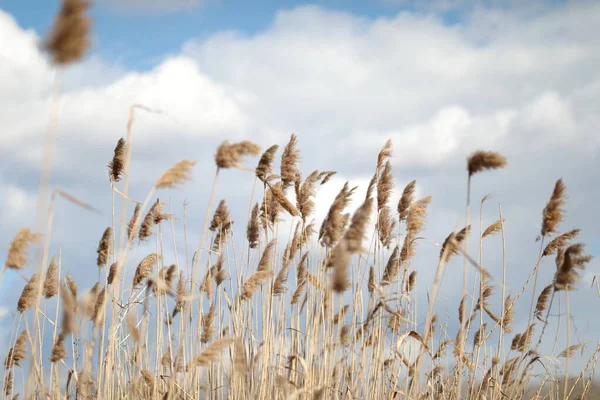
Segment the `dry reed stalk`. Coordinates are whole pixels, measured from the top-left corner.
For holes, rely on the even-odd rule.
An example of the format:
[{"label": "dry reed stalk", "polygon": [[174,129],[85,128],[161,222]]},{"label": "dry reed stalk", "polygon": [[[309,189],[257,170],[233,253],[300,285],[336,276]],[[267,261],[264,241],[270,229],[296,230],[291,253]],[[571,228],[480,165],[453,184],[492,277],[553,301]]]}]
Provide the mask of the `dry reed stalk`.
[{"label": "dry reed stalk", "polygon": [[14,237],[10,245],[5,263],[5,267],[7,268],[19,270],[24,268],[28,260],[28,252],[30,243],[39,241],[42,237],[41,234],[34,233],[28,228],[21,228]]}]

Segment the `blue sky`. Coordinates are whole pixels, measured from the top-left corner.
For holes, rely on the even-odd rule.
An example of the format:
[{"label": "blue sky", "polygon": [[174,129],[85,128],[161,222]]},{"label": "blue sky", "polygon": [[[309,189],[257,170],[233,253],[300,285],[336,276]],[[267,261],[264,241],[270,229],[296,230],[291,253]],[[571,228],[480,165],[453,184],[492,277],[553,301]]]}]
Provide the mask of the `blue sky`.
[{"label": "blue sky", "polygon": [[[62,102],[52,183],[106,212],[101,218],[60,202],[56,211],[52,253],[62,246],[65,265],[81,280],[89,278],[99,237],[106,226],[111,200],[105,169],[117,139],[123,135],[129,107],[136,102],[165,111],[162,115],[140,113],[136,125],[132,194],[141,200],[158,175],[181,158],[199,159],[193,185],[161,195],[180,215],[183,198],[190,202],[191,238],[197,242],[206,202],[214,149],[223,140],[251,139],[265,148],[275,143],[283,146],[292,132],[298,134],[305,176],[314,169],[339,171],[339,175],[320,194],[315,218],[320,224],[333,197],[346,180],[366,189],[377,152],[389,137],[394,143],[393,173],[396,179],[395,200],[404,185],[417,178],[418,196],[433,196],[425,236],[441,243],[464,214],[465,157],[477,148],[498,151],[508,156],[509,168],[475,179],[473,199],[493,195],[484,212],[484,224],[496,221],[501,203],[507,223],[510,292],[517,292],[535,260],[542,209],[557,178],[563,177],[569,191],[568,218],[560,230],[580,227],[589,251],[599,254],[600,146],[600,70],[600,4],[588,1],[526,3],[515,1],[495,2],[437,0],[418,7],[404,2],[325,2],[309,5],[297,2],[245,2],[211,1],[175,12],[114,9],[109,0],[98,1],[92,9],[95,48],[85,60],[63,72],[66,89]],[[37,46],[53,19],[58,1],[5,0],[0,7],[0,194],[0,260],[18,228],[33,223],[41,151],[55,70]],[[216,196],[227,200],[235,220],[244,220],[252,181],[238,171],[229,171]],[[590,341],[596,341],[600,327],[595,321],[597,295],[584,284],[573,300],[581,305],[580,324],[592,323]],[[18,275],[5,278],[0,305],[11,304],[21,289]],[[497,243],[486,248],[490,268],[497,274],[501,252]],[[432,258],[419,257],[419,280],[430,281]],[[456,286],[449,280],[442,296],[455,305]],[[600,265],[595,260],[583,278],[588,284]],[[552,265],[549,261],[541,279],[552,279]],[[176,224],[176,237],[182,238],[182,225]],[[159,6],[170,2],[153,0]]]},{"label": "blue sky", "polygon": [[[260,31],[270,24],[274,16],[278,11],[309,3],[289,0],[248,2],[244,1],[218,0],[210,0],[206,3],[175,10],[159,10],[144,11],[142,7],[123,9],[110,4],[106,1],[97,1],[91,12],[95,20],[94,36],[96,41],[94,51],[105,57],[122,63],[127,66],[146,68],[156,64],[158,60],[168,54],[178,51],[182,43],[191,38],[204,38],[217,31],[226,30],[233,30],[250,35]],[[39,32],[47,31],[52,21],[49,16],[53,15],[61,2],[54,0],[40,2],[36,0],[6,0],[1,7],[16,17],[23,28],[31,28]],[[393,2],[328,0],[317,3],[312,3],[334,10],[344,11],[370,18],[392,16],[400,10],[412,11],[416,8],[410,4],[394,4]],[[455,10],[450,10],[444,15],[449,23],[456,22],[458,15]]]}]

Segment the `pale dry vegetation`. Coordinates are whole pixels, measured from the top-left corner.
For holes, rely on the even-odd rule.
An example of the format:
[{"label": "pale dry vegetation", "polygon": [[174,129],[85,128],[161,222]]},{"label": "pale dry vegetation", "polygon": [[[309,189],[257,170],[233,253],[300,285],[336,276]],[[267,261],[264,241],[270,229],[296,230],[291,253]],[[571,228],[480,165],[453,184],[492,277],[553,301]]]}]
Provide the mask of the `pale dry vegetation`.
[{"label": "pale dry vegetation", "polygon": [[[497,221],[474,231],[470,219],[470,193],[473,177],[506,166],[507,160],[498,153],[477,151],[466,160],[467,196],[465,224],[439,242],[424,238],[431,197],[415,198],[417,181],[400,188],[401,199],[393,205],[392,145],[389,141],[373,159],[373,174],[365,196],[359,198],[350,182],[340,187],[323,220],[315,219],[317,190],[331,182],[334,171],[301,171],[301,156],[296,135],[287,142],[264,149],[251,141],[224,142],[216,149],[214,179],[198,244],[187,243],[187,227],[199,223],[168,212],[156,194],[191,182],[196,161],[180,160],[158,177],[141,203],[128,196],[135,105],[131,110],[126,138],[119,139],[108,163],[107,190],[113,191],[112,216],[98,235],[96,284],[85,292],[65,270],[60,254],[49,255],[54,204],[58,197],[94,212],[90,206],[58,188],[51,193],[48,213],[38,212],[37,229],[23,228],[14,234],[2,272],[23,280],[23,292],[15,302],[16,316],[4,362],[3,395],[8,399],[20,393],[24,398],[113,399],[196,399],[200,398],[277,399],[580,399],[590,397],[599,347],[586,349],[571,340],[569,296],[591,258],[577,239],[580,230],[561,231],[566,203],[566,186],[559,178],[545,206],[540,204],[540,247],[538,259],[518,292],[507,293],[507,275],[504,261],[501,276],[494,276],[485,268],[483,243],[495,235],[504,246],[504,221],[501,211]],[[58,64],[76,61],[85,50],[88,25],[83,1],[66,0],[48,47]],[[256,182],[248,200],[247,220],[234,225],[225,198],[217,203],[215,192],[228,174],[247,174]],[[543,342],[556,342],[559,333],[547,331],[549,317],[563,319],[568,344],[551,355],[540,351]],[[434,281],[420,281],[413,259],[420,250],[435,251]],[[453,285],[462,293],[453,313],[439,315],[438,294],[442,285]],[[514,333],[512,322],[516,308],[528,309],[527,328]],[[49,161],[44,159],[39,202],[47,204]],[[556,271],[551,283],[538,280],[540,266],[550,264]],[[452,271],[453,282],[447,282],[446,265],[457,258],[463,262],[462,272]],[[569,360],[577,354],[585,356],[580,367],[570,369]],[[184,230],[184,243],[176,242],[176,229]],[[469,249],[467,244],[474,235],[479,248]],[[559,303],[564,305],[557,317],[550,313]],[[358,200],[359,208],[349,213],[350,202]],[[139,252],[150,244],[156,248],[144,255]],[[30,246],[35,246],[36,258],[29,259]],[[416,246],[427,239],[432,246]],[[480,216],[486,199],[480,200]],[[532,289],[533,297],[522,295]]]}]

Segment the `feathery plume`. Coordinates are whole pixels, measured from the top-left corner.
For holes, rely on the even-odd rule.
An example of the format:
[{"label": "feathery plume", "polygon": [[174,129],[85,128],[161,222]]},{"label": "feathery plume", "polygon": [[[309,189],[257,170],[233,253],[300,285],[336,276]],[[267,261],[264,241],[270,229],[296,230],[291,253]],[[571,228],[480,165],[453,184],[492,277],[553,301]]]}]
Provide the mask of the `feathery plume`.
[{"label": "feathery plume", "polygon": [[547,307],[550,297],[553,293],[554,285],[550,284],[543,289],[539,296],[536,304],[535,313],[536,318],[541,321],[545,322],[542,318],[543,312]]},{"label": "feathery plume", "polygon": [[327,246],[332,247],[338,242],[342,235],[343,230],[345,226],[344,217],[342,214],[343,210],[350,204],[352,195],[356,189],[356,187],[350,189],[347,181],[337,195],[329,209],[328,213],[321,226],[319,234],[319,239],[323,241]]},{"label": "feathery plume", "polygon": [[566,290],[573,290],[579,279],[579,274],[576,269],[584,270],[585,266],[592,258],[592,256],[583,254],[583,244],[575,244],[570,246],[566,249],[562,258],[562,261],[558,267],[554,279],[554,285],[555,291]]},{"label": "feathery plume", "polygon": [[281,206],[284,209],[292,216],[299,216],[300,214],[293,204],[288,200],[283,191],[276,186],[269,184],[269,188],[274,198]]},{"label": "feathery plume", "polygon": [[377,164],[377,172],[381,171],[384,166],[384,162],[388,159],[393,156],[392,149],[392,144],[391,139],[388,139],[380,151],[378,155]]},{"label": "feathery plume", "polygon": [[125,164],[125,158],[127,147],[125,140],[120,137],[114,150],[114,154],[113,158],[109,164],[108,163],[109,177],[111,182],[115,183],[121,180]]},{"label": "feathery plume", "polygon": [[407,184],[405,187],[399,201],[397,210],[398,212],[400,221],[405,221],[408,215],[408,211],[414,199],[414,194],[416,186],[416,179]]},{"label": "feathery plume", "polygon": [[139,214],[141,210],[141,205],[138,203],[136,203],[133,216],[132,217],[128,223],[127,230],[128,236],[128,240],[131,240],[134,234],[133,230],[135,226],[135,222],[138,218]]},{"label": "feathery plume", "polygon": [[118,262],[114,262],[110,267],[109,269],[109,273],[107,277],[107,282],[109,285],[112,284],[118,273]]},{"label": "feathery plume", "polygon": [[192,167],[197,163],[195,161],[185,159],[180,161],[175,164],[161,175],[158,179],[155,184],[156,189],[167,188],[173,188],[183,184],[191,179],[190,175]]},{"label": "feathery plume", "polygon": [[365,234],[366,228],[369,222],[373,207],[373,199],[368,197],[356,211],[353,216],[349,227],[345,234],[345,239],[347,243],[348,250],[352,253],[361,252],[362,250],[362,243],[366,236]]},{"label": "feathery plume", "polygon": [[551,240],[545,248],[542,254],[542,257],[554,254],[561,248],[565,247],[569,242],[577,237],[581,229],[574,229],[564,233]]},{"label": "feathery plume", "polygon": [[228,141],[224,141],[218,148],[215,157],[215,161],[218,168],[243,168],[238,164],[242,161],[243,157],[250,155],[255,156],[260,153],[260,146],[257,145],[249,141],[244,141],[237,143],[229,143]]},{"label": "feathery plume", "polygon": [[264,183],[267,184],[267,177],[271,174],[272,168],[272,164],[275,157],[275,153],[276,153],[279,147],[278,145],[273,145],[266,150],[261,157],[257,166],[255,170],[256,177]]},{"label": "feathery plume", "polygon": [[34,305],[37,301],[39,294],[38,289],[39,273],[34,273],[24,288],[18,301],[17,309],[21,314]]},{"label": "feathery plume", "polygon": [[391,192],[394,186],[393,182],[393,178],[391,172],[391,164],[388,159],[385,164],[383,169],[380,173],[377,183],[377,210],[381,211],[386,204],[388,203]]},{"label": "feathery plume", "polygon": [[48,268],[46,272],[45,278],[43,286],[43,294],[45,299],[53,298],[58,292],[58,264],[56,260],[56,257],[52,257],[51,261]]},{"label": "feathery plume", "polygon": [[249,244],[249,247],[253,249],[257,247],[260,239],[259,234],[260,234],[258,214],[259,214],[259,205],[260,204],[256,203],[253,208],[251,214],[247,227],[247,236]]},{"label": "feathery plume", "polygon": [[51,356],[49,359],[50,362],[53,363],[63,360],[67,354],[66,347],[64,341],[66,334],[62,331],[58,336],[51,350]]},{"label": "feathery plume", "polygon": [[498,220],[488,226],[484,231],[482,235],[482,239],[488,236],[490,236],[501,232],[503,222],[505,222],[502,220]]},{"label": "feathery plume", "polygon": [[15,236],[10,245],[4,267],[18,270],[23,269],[28,259],[27,255],[29,248],[29,244],[37,241],[41,238],[41,234],[31,232],[29,228],[21,228]]},{"label": "feathery plume", "polygon": [[506,164],[506,158],[496,152],[476,151],[469,156],[467,160],[467,169],[470,177],[471,176],[482,171],[503,168]]},{"label": "feathery plume", "polygon": [[21,366],[20,362],[25,359],[27,354],[26,343],[27,339],[27,335],[25,330],[23,330],[18,337],[16,341],[14,346],[9,350],[7,355],[5,359],[5,365],[6,371],[14,366]]},{"label": "feathery plume", "polygon": [[304,221],[313,213],[315,205],[314,201],[312,199],[316,193],[315,184],[319,178],[319,171],[313,171],[304,181],[300,186],[300,179],[296,180],[295,186],[296,184],[297,200],[297,208]]},{"label": "feathery plume", "polygon": [[225,200],[221,200],[218,206],[215,211],[209,230],[213,232],[219,228],[225,225],[230,221],[228,208],[227,208]]},{"label": "feathery plume", "polygon": [[137,287],[142,281],[151,275],[155,264],[163,257],[157,254],[150,254],[143,259],[139,264],[135,272],[133,280],[133,287]]},{"label": "feathery plume", "polygon": [[201,343],[205,344],[211,341],[211,340],[214,335],[214,328],[213,324],[216,313],[216,311],[214,303],[210,305],[209,312],[202,316],[202,326]]},{"label": "feathery plume", "polygon": [[104,232],[97,249],[97,266],[100,268],[107,264],[109,256],[111,245],[112,229],[111,227],[107,227]]},{"label": "feathery plume", "polygon": [[296,148],[297,144],[297,136],[294,134],[292,134],[288,143],[284,149],[282,154],[281,165],[281,174],[282,190],[284,190],[292,185],[296,178],[299,173],[297,166],[297,164],[300,159],[300,151]]},{"label": "feathery plume", "polygon": [[199,355],[194,358],[195,365],[204,367],[209,366],[211,362],[218,361],[220,353],[232,343],[235,341],[230,338],[223,338],[216,341],[211,344]]},{"label": "feathery plume", "polygon": [[50,53],[53,63],[57,65],[65,65],[80,60],[84,55],[90,46],[89,33],[91,22],[91,18],[84,14],[89,6],[89,2],[82,0],[63,0],[59,13],[56,17],[52,28],[44,44],[44,49]]},{"label": "feathery plume", "polygon": [[562,208],[566,203],[566,188],[561,178],[557,180],[551,197],[543,211],[543,218],[541,231],[541,235],[545,236],[550,233],[556,233],[558,226],[563,219],[564,215],[564,209]]},{"label": "feathery plume", "polygon": [[261,283],[273,275],[273,271],[269,270],[265,270],[261,271],[258,271],[251,275],[242,286],[240,296],[241,300],[247,300],[251,299]]}]

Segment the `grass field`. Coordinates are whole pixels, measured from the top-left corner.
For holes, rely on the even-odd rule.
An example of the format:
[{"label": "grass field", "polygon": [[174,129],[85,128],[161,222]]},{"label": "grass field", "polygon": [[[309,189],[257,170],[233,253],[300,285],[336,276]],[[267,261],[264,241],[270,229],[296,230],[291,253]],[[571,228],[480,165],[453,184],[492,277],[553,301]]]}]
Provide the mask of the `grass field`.
[{"label": "grass field", "polygon": [[[52,142],[58,113],[51,118],[42,168],[35,227],[24,227],[14,234],[0,278],[10,273],[23,279],[23,291],[14,301],[17,314],[12,324],[11,347],[5,350],[3,389],[5,398],[134,399],[554,399],[595,399],[594,376],[600,343],[586,349],[572,337],[570,297],[591,258],[578,238],[579,229],[564,230],[561,225],[567,205],[567,189],[562,179],[548,178],[548,201],[540,206],[539,256],[523,282],[506,273],[504,218],[500,209],[498,221],[484,227],[481,216],[487,199],[471,199],[471,189],[487,172],[511,167],[500,153],[478,150],[465,159],[466,200],[461,226],[438,243],[425,234],[432,197],[418,197],[416,180],[401,188],[399,201],[391,202],[393,145],[389,140],[373,158],[372,178],[363,196],[350,182],[340,187],[323,220],[315,218],[317,192],[331,183],[336,171],[301,171],[297,135],[277,144],[223,141],[218,148],[200,155],[214,158],[213,181],[203,220],[189,220],[185,213],[172,213],[172,204],[159,201],[161,194],[194,184],[195,160],[181,159],[157,178],[143,200],[130,198],[129,166],[135,153],[134,105],[125,135],[117,142],[108,165],[107,190],[112,192],[111,216],[104,216],[106,229],[98,234],[96,270],[89,270],[97,283],[86,291],[65,271],[60,254],[50,254],[54,209],[57,199],[94,213],[92,206],[60,189],[51,190]],[[85,53],[90,23],[81,0],[67,0],[46,45],[57,66],[75,62]],[[215,198],[218,186],[228,184],[226,173],[243,174],[255,182],[247,198],[247,219],[234,223],[226,199]],[[502,275],[491,275],[484,261],[492,236],[502,248]],[[433,252],[432,280],[423,281],[413,260],[420,251]],[[450,283],[460,291],[460,302],[440,305],[439,290]],[[516,332],[512,324],[516,309],[527,313],[527,329]],[[541,263],[556,266],[552,282],[539,279]],[[188,227],[201,231],[198,243],[188,243]],[[548,329],[550,317],[562,321],[556,330]],[[547,342],[557,350],[547,355],[540,350]],[[176,227],[185,231],[183,243],[176,238]],[[557,342],[561,332],[566,332],[566,345]],[[448,271],[450,261],[461,268]],[[360,205],[350,212],[352,201]],[[520,288],[508,293],[508,286]]]}]

